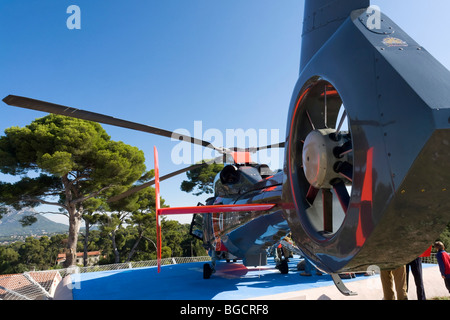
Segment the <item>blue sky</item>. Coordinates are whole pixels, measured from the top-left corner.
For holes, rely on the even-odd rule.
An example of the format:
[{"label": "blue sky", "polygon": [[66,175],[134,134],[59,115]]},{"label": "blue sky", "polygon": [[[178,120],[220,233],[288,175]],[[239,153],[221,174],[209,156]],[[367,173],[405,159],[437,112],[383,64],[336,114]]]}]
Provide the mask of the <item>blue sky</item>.
[{"label": "blue sky", "polygon": [[[21,95],[105,114],[170,130],[183,128],[194,135],[194,121],[202,121],[203,131],[217,129],[224,133],[226,129],[278,129],[281,140],[284,135],[290,98],[298,75],[304,2],[299,0],[229,0],[225,1],[199,0],[121,0],[39,0],[2,0],[0,6],[0,98],[10,94]],[[445,0],[422,1],[414,0],[371,1],[378,6],[449,69],[450,67],[450,37],[446,31],[450,2]],[[145,152],[148,169],[153,168],[153,145],[158,147],[160,159],[160,171],[162,175],[181,168],[186,165],[174,165],[170,153],[178,143],[166,138],[104,125],[113,140],[120,140],[138,147]],[[206,196],[195,197],[180,191],[179,187],[185,175],[161,183],[162,196],[170,206],[196,205],[198,201],[204,201]],[[0,108],[0,131],[12,126],[25,126],[43,113],[6,106],[3,102]],[[81,30],[67,29],[66,22],[70,15],[66,11],[70,5],[77,5],[81,10]],[[283,151],[278,156],[282,165]]]}]

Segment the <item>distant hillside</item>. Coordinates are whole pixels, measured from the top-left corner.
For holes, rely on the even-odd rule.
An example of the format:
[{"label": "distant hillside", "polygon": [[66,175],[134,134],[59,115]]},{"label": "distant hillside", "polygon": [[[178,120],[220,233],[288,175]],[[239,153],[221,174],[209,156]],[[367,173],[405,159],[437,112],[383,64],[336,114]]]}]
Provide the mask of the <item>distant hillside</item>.
[{"label": "distant hillside", "polygon": [[43,235],[55,233],[64,233],[68,231],[68,226],[66,225],[54,222],[38,214],[36,215],[37,221],[30,226],[24,227],[20,224],[19,220],[25,216],[32,215],[36,214],[36,210],[29,208],[18,211],[12,208],[8,208],[8,214],[4,215],[2,219],[0,219],[0,237],[5,236],[20,236],[39,235]]}]

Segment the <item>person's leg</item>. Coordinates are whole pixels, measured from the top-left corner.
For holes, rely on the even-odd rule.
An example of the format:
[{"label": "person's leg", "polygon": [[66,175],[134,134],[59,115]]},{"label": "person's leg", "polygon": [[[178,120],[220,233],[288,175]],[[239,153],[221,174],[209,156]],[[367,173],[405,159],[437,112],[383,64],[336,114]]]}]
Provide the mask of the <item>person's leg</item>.
[{"label": "person's leg", "polygon": [[450,278],[446,278],[444,279],[446,287],[449,291],[450,294]]},{"label": "person's leg", "polygon": [[395,300],[395,296],[393,286],[392,270],[381,270],[380,273],[380,277],[382,285],[383,291],[383,299],[386,300]]},{"label": "person's leg", "polygon": [[417,296],[418,300],[426,300],[426,297],[423,282],[422,263],[421,258],[417,258],[412,262],[410,263],[411,271],[413,275],[416,287]]},{"label": "person's leg", "polygon": [[407,300],[408,298],[407,293],[406,272],[406,266],[403,266],[393,270],[392,273],[394,279],[397,296],[397,300]]}]

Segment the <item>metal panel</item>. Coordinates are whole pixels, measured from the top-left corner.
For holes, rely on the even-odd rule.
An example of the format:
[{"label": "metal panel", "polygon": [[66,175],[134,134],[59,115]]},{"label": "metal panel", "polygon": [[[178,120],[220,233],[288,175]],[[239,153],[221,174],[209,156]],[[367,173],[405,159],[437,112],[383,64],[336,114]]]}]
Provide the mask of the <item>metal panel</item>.
[{"label": "metal panel", "polygon": [[335,32],[350,14],[354,9],[367,8],[370,4],[370,0],[305,0],[304,21],[303,25],[302,46],[300,69],[301,72],[314,55]]},{"label": "metal panel", "polygon": [[[285,215],[293,232],[294,239],[315,264],[329,273],[344,271],[363,270],[373,263],[383,268],[390,268],[408,263],[421,254],[440,233],[450,220],[450,208],[446,199],[450,184],[449,131],[450,72],[439,63],[386,16],[382,14],[382,19],[395,29],[395,36],[372,32],[358,20],[366,10],[359,10],[352,13],[305,67],[296,86],[291,102],[286,137],[285,183],[283,187],[283,202],[286,206]],[[314,231],[309,230],[304,220],[304,212],[310,205],[306,199],[307,190],[298,177],[302,174],[293,164],[300,162],[301,150],[290,150],[291,126],[295,114],[299,99],[307,99],[307,89],[321,79],[329,81],[339,92],[348,113],[353,146],[353,187],[346,217],[340,229],[330,238],[314,235]],[[372,158],[370,169],[368,165],[369,153]]]}]

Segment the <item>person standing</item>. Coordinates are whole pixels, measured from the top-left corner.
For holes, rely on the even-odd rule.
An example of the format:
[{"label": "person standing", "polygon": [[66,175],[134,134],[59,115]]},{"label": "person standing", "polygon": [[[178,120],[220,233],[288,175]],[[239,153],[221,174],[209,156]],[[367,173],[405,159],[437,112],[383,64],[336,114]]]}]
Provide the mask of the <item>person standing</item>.
[{"label": "person standing", "polygon": [[395,282],[395,290],[397,294],[397,300],[408,300],[407,292],[406,273],[406,266],[404,265],[400,267],[392,270],[380,270],[380,278],[382,283],[383,293],[384,295],[383,300],[395,300],[394,284]]},{"label": "person standing", "polygon": [[441,275],[444,280],[446,287],[449,291],[450,294],[450,259],[449,254],[445,251],[445,247],[443,243],[440,241],[435,241],[434,246],[437,251],[436,257],[437,259]]},{"label": "person standing", "polygon": [[410,269],[413,275],[416,287],[417,299],[420,300],[426,300],[425,292],[424,288],[422,270],[422,262],[421,257],[417,258],[406,265],[406,275],[407,287],[407,291],[408,293],[409,285],[409,271]]}]

